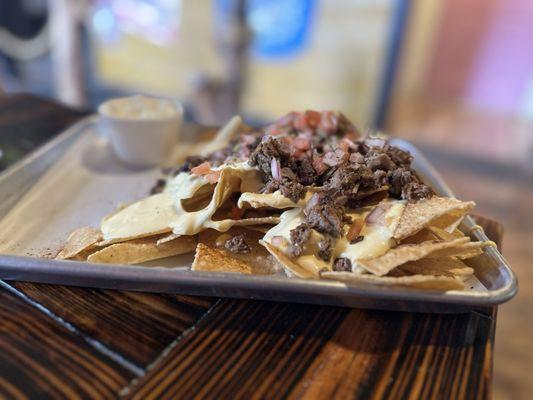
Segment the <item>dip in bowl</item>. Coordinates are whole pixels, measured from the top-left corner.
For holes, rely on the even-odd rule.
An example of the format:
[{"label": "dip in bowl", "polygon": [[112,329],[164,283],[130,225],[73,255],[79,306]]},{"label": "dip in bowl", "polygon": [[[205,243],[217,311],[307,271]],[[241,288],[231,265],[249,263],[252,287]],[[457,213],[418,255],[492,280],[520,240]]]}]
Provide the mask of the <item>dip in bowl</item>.
[{"label": "dip in bowl", "polygon": [[105,102],[98,107],[101,128],[106,133],[117,156],[126,163],[137,166],[152,166],[164,163],[171,153],[177,142],[183,114],[183,109],[180,103],[169,99],[152,97],[140,95],[114,99]]}]

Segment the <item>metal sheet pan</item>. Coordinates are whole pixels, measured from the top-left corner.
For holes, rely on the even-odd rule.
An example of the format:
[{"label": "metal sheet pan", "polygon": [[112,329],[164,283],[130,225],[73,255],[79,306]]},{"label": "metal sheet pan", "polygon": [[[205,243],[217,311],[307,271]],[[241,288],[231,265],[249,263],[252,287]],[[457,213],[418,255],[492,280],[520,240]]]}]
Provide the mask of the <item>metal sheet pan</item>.
[{"label": "metal sheet pan", "polygon": [[[82,225],[98,226],[101,217],[110,212],[118,203],[134,201],[145,196],[159,174],[157,169],[131,170],[116,160],[107,143],[98,132],[95,116],[81,121],[32,154],[15,165],[0,176],[0,279],[15,280],[116,289],[309,303],[418,312],[463,312],[473,308],[492,306],[503,303],[513,297],[517,290],[516,278],[501,254],[492,247],[488,247],[483,255],[475,259],[476,278],[468,291],[437,292],[403,288],[364,286],[348,286],[341,282],[312,280],[290,279],[283,276],[244,276],[232,274],[192,272],[188,268],[192,259],[189,255],[151,262],[144,266],[109,266],[70,261],[59,261],[43,258],[58,251],[69,232]],[[394,139],[394,144],[410,151],[415,157],[415,167],[424,179],[441,195],[453,195],[427,160],[414,146],[404,140]],[[482,230],[473,230],[473,240],[488,240]],[[462,226],[466,233],[474,226],[471,218],[466,218]]]}]

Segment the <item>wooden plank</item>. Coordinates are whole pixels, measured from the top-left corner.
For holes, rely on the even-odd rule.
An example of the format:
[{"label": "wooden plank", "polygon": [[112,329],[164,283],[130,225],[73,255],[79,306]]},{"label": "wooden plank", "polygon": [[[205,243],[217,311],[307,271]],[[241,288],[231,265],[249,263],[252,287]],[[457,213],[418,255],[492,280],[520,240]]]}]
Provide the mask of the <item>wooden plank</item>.
[{"label": "wooden plank", "polygon": [[114,398],[121,387],[133,377],[133,373],[98,351],[81,338],[22,300],[9,293],[4,289],[0,289],[0,398],[12,399],[19,398]]},{"label": "wooden plank", "polygon": [[[292,384],[306,369],[316,355],[334,333],[335,329],[347,313],[346,309],[279,303],[223,300],[190,332],[170,350],[130,392],[131,398],[189,398],[207,396],[214,398],[235,398],[241,395],[246,396],[253,393],[259,396],[263,393],[277,391],[280,398],[289,391]],[[267,390],[258,390],[262,383]]]},{"label": "wooden plank", "polygon": [[143,377],[126,391],[127,397],[132,399],[205,397],[214,398],[299,398],[312,399],[335,398],[448,398],[486,398],[490,392],[491,357],[494,320],[491,316],[475,313],[455,315],[412,314],[380,311],[350,310],[339,308],[260,302],[241,302],[228,300],[219,304],[194,330],[190,332]]},{"label": "wooden plank", "polygon": [[11,286],[67,322],[73,325],[84,335],[97,340],[141,368],[147,365],[177,337],[197,322],[213,303],[213,299],[198,297],[162,295],[134,292],[122,292],[110,290],[102,290],[18,282],[8,282]]}]

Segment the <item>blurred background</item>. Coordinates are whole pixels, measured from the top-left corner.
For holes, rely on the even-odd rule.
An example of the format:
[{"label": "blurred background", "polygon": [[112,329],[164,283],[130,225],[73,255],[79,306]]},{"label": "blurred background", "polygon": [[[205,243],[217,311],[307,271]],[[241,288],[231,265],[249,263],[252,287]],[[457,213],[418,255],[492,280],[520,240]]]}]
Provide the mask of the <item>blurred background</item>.
[{"label": "blurred background", "polygon": [[533,39],[533,0],[111,0],[0,0],[0,93],[27,92],[51,98],[80,109],[91,109],[107,98],[138,92],[176,97],[186,105],[187,119],[209,125],[221,124],[236,112],[255,123],[267,122],[293,109],[333,109],[345,112],[359,127],[377,129],[414,141],[439,169],[460,198],[476,200],[478,213],[497,219],[505,225],[504,253],[519,276],[521,290],[518,297],[499,311],[495,363],[495,398],[527,398],[532,388],[526,373],[533,361],[533,348],[530,338],[533,327],[533,316],[529,305],[533,295],[533,272],[528,268],[533,258]]}]

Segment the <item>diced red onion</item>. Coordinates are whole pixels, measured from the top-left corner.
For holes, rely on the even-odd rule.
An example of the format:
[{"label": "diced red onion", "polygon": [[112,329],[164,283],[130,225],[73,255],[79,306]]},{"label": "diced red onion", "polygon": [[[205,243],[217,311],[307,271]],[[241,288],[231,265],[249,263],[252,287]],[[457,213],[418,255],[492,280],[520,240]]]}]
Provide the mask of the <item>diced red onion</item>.
[{"label": "diced red onion", "polygon": [[365,223],[371,225],[383,225],[384,223],[384,216],[386,212],[392,205],[393,204],[387,203],[380,203],[366,216]]},{"label": "diced red onion", "polygon": [[286,244],[287,240],[282,236],[273,236],[271,240],[271,244],[276,247],[280,248],[284,246]]},{"label": "diced red onion", "polygon": [[272,177],[276,180],[281,180],[281,168],[279,160],[275,158],[274,157],[271,161],[271,171]]}]

